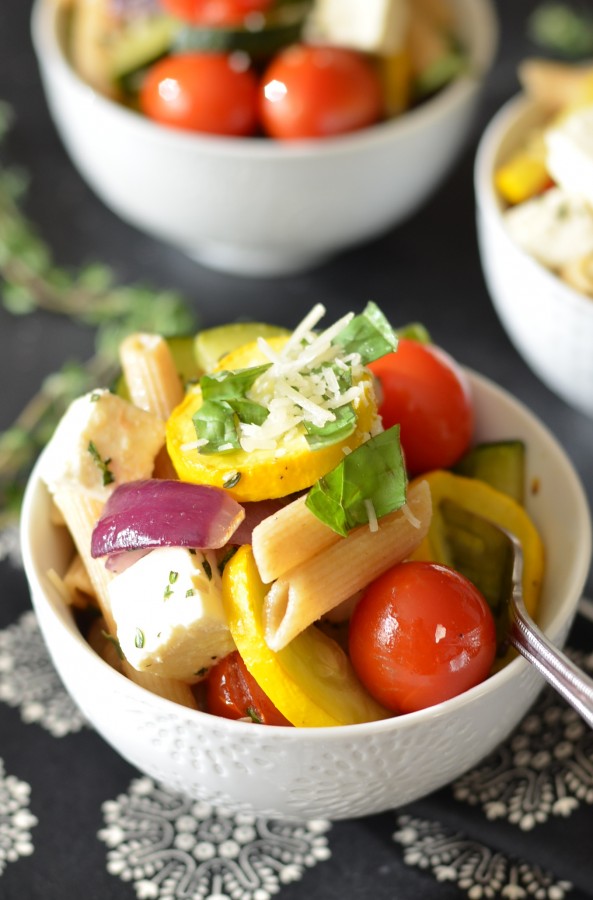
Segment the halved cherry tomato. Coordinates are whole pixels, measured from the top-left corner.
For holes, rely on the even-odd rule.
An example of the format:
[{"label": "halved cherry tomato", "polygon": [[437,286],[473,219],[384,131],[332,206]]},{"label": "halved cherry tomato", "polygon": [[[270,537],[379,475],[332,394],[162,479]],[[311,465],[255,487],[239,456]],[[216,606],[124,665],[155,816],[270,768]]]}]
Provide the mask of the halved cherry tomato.
[{"label": "halved cherry tomato", "polygon": [[170,13],[192,24],[208,25],[213,26],[239,24],[251,13],[258,12],[264,12],[274,4],[275,0],[161,0],[162,7]]},{"label": "halved cherry tomato", "polygon": [[356,673],[371,695],[387,708],[395,712],[408,713],[439,703],[459,694],[484,680],[490,672],[496,652],[496,637],[493,617],[483,596],[470,581],[449,567],[429,562],[406,562],[394,567],[370,585],[354,611],[350,624],[349,641],[350,657]]},{"label": "halved cherry tomato", "polygon": [[378,74],[369,61],[360,53],[344,48],[298,45],[282,50],[271,62],[263,77],[260,93],[260,115],[264,129],[269,136],[279,139],[293,139],[331,136],[353,131],[371,125],[380,119],[383,109],[382,90]]},{"label": "halved cherry tomato", "polygon": [[385,429],[399,423],[401,427],[400,436],[408,473],[412,476],[438,468],[451,468],[468,448],[473,434],[474,418],[472,401],[468,380],[452,358],[435,346],[407,339],[400,339],[396,352],[388,354],[368,366],[380,382],[382,397],[379,409]]},{"label": "halved cherry tomato", "polygon": [[291,724],[275,707],[247,669],[239,653],[235,651],[224,658],[213,667],[208,676],[206,688],[206,710],[212,714],[231,719],[251,718],[255,722],[271,725],[287,725]]},{"label": "halved cherry tomato", "polygon": [[214,53],[188,53],[166,57],[152,66],[145,79],[140,94],[140,106],[145,115],[160,123],[182,129],[231,136],[249,136],[257,130],[257,80],[251,69],[236,65],[233,57]]}]

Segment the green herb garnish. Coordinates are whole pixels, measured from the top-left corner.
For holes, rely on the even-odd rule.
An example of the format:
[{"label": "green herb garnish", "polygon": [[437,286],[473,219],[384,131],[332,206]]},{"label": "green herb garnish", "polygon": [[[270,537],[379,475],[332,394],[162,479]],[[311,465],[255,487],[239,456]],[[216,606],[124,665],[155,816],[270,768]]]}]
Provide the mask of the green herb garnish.
[{"label": "green herb garnish", "polygon": [[124,655],[119,642],[115,637],[106,631],[102,629],[101,633],[105,640],[112,644],[116,650],[117,653],[120,660],[124,660]]},{"label": "green herb garnish", "polygon": [[228,473],[223,479],[223,487],[227,489],[233,488],[237,485],[241,478],[241,472],[234,472],[232,473]]},{"label": "green herb garnish", "polygon": [[361,363],[365,365],[397,349],[397,338],[392,327],[387,319],[375,303],[369,302],[362,313],[354,317],[349,323],[336,337],[332,343],[342,346],[344,356],[353,353],[358,353],[361,359]]},{"label": "green herb garnish", "polygon": [[178,577],[178,572],[172,571],[170,571],[169,576],[169,584],[173,584],[177,581]]},{"label": "green herb garnish", "polygon": [[269,363],[233,371],[224,370],[216,373],[202,376],[200,380],[200,387],[204,401],[209,400],[221,400],[244,399],[256,380],[270,368],[271,364]]},{"label": "green herb garnish", "polygon": [[593,15],[591,10],[577,10],[572,8],[566,3],[549,2],[543,4],[532,13],[528,20],[528,36],[532,41],[546,50],[567,58],[576,59],[587,57],[593,52]]},{"label": "green herb garnish", "polygon": [[169,599],[173,594],[174,592],[171,588],[170,584],[167,584],[163,596],[165,600]]},{"label": "green herb garnish", "polygon": [[[192,333],[195,329],[195,317],[189,306],[171,290],[154,290],[143,285],[117,285],[114,272],[106,265],[91,263],[74,272],[57,266],[50,247],[23,213],[22,206],[28,187],[28,178],[23,171],[0,166],[0,284],[2,288],[1,302],[9,313],[22,316],[42,311],[64,316],[77,323],[95,329],[95,353],[87,362],[67,362],[61,370],[48,376],[12,425],[0,435],[0,527],[18,515],[24,485],[34,461],[51,436],[57,423],[72,400],[98,386],[111,383],[119,370],[118,345],[127,334],[137,331],[155,332],[167,337]],[[12,112],[6,104],[0,103],[0,143],[12,124]]]},{"label": "green herb garnish", "polygon": [[199,452],[206,454],[233,452],[240,449],[238,430],[238,418],[232,407],[227,401],[221,400],[205,401],[192,418],[198,440],[207,442],[199,447]]},{"label": "green herb garnish", "polygon": [[102,474],[102,480],[103,486],[107,486],[111,484],[115,481],[115,477],[109,468],[110,463],[112,462],[111,458],[102,459],[100,454],[96,446],[93,441],[89,441],[88,447],[88,451]]},{"label": "green herb garnish", "polygon": [[334,410],[336,420],[328,422],[322,426],[317,426],[305,419],[304,423],[306,434],[306,439],[311,449],[315,450],[344,440],[356,429],[356,415],[351,404],[347,404]]},{"label": "green herb garnish", "polygon": [[261,716],[258,712],[253,706],[246,707],[246,717],[250,718],[253,722],[258,724],[262,724],[263,720]]},{"label": "green herb garnish", "polygon": [[143,649],[145,642],[145,638],[144,633],[141,629],[137,628],[135,633],[134,644],[137,649]]},{"label": "green herb garnish", "polygon": [[185,596],[188,598],[194,596],[195,592],[193,588],[189,588],[186,592]]},{"label": "green herb garnish", "polygon": [[369,522],[369,503],[379,518],[398,509],[405,503],[407,479],[399,436],[399,426],[396,425],[372,438],[357,448],[311,488],[305,502],[307,506],[317,517],[340,535],[346,536],[351,529]]}]

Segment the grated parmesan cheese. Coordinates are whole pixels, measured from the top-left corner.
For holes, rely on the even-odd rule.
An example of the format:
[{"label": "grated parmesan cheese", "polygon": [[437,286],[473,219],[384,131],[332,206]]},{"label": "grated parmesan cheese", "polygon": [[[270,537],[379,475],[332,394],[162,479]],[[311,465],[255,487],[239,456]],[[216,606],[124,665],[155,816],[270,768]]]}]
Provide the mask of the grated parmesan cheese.
[{"label": "grated parmesan cheese", "polygon": [[[313,330],[325,313],[323,305],[317,304],[294,331],[280,351],[276,351],[266,340],[260,337],[257,342],[261,353],[271,365],[253,384],[247,394],[247,399],[268,408],[268,414],[262,425],[239,423],[239,438],[242,449],[247,452],[262,450],[278,452],[282,447],[299,439],[304,440],[304,426],[307,422],[319,428],[337,419],[335,410],[351,403],[355,408],[365,401],[365,384],[359,380],[363,370],[359,354],[353,353],[342,356],[342,347],[331,343],[355,315],[350,312],[318,335]],[[333,366],[345,372],[350,371],[354,383],[342,392]]]}]

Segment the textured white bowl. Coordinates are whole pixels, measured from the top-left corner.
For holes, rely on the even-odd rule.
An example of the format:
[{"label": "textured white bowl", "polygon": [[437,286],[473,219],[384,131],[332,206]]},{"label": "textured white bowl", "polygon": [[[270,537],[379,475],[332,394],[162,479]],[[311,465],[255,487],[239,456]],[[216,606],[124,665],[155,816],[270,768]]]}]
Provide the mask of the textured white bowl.
[{"label": "textured white bowl", "polygon": [[[22,520],[22,543],[26,573],[39,623],[57,669],[68,691],[100,734],[128,761],[169,788],[218,805],[275,816],[342,818],[360,816],[403,805],[429,793],[461,775],[504,740],[534,701],[543,683],[534,669],[520,657],[482,684],[456,698],[420,712],[375,723],[333,728],[303,729],[269,727],[222,719],[187,709],[147,692],[110,668],[86,644],[47,576],[49,567],[63,573],[71,548],[62,531],[50,523],[48,494],[34,472],[27,489]],[[572,465],[552,435],[528,411],[500,389],[479,376],[471,375],[478,415],[476,437],[481,440],[520,438],[527,443],[528,508],[546,541],[547,563],[540,618],[541,626],[555,643],[564,644],[589,568],[591,556],[591,522],[585,494]]]},{"label": "textured white bowl", "polygon": [[565,401],[589,416],[593,416],[593,300],[577,292],[521,249],[509,236],[502,215],[503,206],[494,187],[494,171],[521,143],[530,130],[542,122],[542,112],[530,101],[521,94],[507,103],[492,120],[482,136],[475,162],[475,191],[477,207],[477,225],[480,253],[487,286],[495,309],[513,344],[537,376]]},{"label": "textured white bowl", "polygon": [[288,144],[262,139],[231,139],[191,134],[162,127],[97,94],[77,77],[64,57],[58,38],[58,5],[52,0],[36,0],[32,21],[33,37],[50,111],[73,162],[100,198],[119,216],[140,229],[181,249],[206,265],[238,274],[263,275],[285,274],[308,268],[348,247],[374,237],[413,214],[447,175],[467,137],[483,77],[491,64],[497,43],[497,26],[491,0],[452,0],[459,11],[464,40],[470,49],[473,76],[461,78],[423,106],[397,119],[345,137]]}]

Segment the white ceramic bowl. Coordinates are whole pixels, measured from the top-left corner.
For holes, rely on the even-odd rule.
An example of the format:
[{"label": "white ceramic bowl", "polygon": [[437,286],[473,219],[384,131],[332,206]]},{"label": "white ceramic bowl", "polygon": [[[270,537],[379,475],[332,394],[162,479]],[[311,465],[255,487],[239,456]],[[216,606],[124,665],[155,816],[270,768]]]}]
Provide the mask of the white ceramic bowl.
[{"label": "white ceramic bowl", "polygon": [[[429,793],[458,777],[503,741],[533,703],[543,683],[536,671],[521,657],[478,686],[456,698],[426,710],[378,722],[334,728],[301,729],[269,727],[222,719],[187,709],[147,692],[108,666],[86,644],[47,576],[49,567],[63,573],[70,553],[69,540],[50,522],[48,494],[35,472],[27,488],[22,519],[22,543],[25,567],[38,620],[57,669],[68,691],[100,734],[128,761],[172,790],[236,810],[248,810],[272,816],[339,818],[360,816],[403,805]],[[591,560],[591,524],[586,497],[573,467],[554,437],[522,406],[491,382],[470,374],[477,407],[477,440],[520,438],[527,444],[527,505],[544,539],[548,556],[539,622],[552,641],[562,646],[572,621]]]},{"label": "white ceramic bowl", "polygon": [[479,246],[485,278],[494,307],[511,341],[537,376],[553,391],[570,404],[589,416],[593,416],[593,300],[577,292],[516,245],[507,232],[502,215],[503,206],[494,187],[494,172],[521,144],[528,132],[542,122],[542,112],[530,101],[521,94],[507,103],[494,118],[485,131],[479,145],[475,166],[475,187]]},{"label": "white ceramic bowl", "polygon": [[339,138],[287,144],[264,139],[232,139],[190,134],[162,127],[98,95],[75,75],[60,47],[57,5],[53,0],[36,0],[32,23],[34,43],[51,113],[73,162],[104,203],[132,225],[181,249],[208,266],[240,274],[261,275],[287,274],[313,266],[336,253],[378,235],[412,215],[444,179],[467,137],[482,81],[492,61],[497,43],[497,26],[491,0],[452,0],[458,9],[463,39],[470,50],[472,76],[460,78],[428,103],[396,120]]}]

